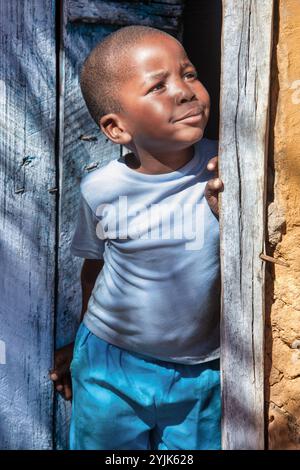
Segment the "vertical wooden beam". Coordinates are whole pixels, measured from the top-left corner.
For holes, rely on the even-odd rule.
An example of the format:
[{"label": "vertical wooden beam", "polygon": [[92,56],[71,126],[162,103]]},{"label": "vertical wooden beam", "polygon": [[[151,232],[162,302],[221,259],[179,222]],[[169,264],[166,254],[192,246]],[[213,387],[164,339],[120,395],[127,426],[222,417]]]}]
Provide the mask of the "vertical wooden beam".
[{"label": "vertical wooden beam", "polygon": [[221,215],[220,219],[221,241],[222,293],[221,350],[223,417],[222,426],[222,449],[264,449],[264,395],[263,390],[264,368],[264,264],[259,256],[264,250],[266,157],[268,136],[268,114],[273,4],[273,0],[245,0],[241,1],[223,0],[222,58],[220,128],[220,175],[224,182],[225,189],[221,197]]},{"label": "vertical wooden beam", "polygon": [[52,449],[53,389],[48,376],[48,370],[52,366],[55,262],[56,192],[52,191],[56,182],[55,154],[56,90],[55,61],[55,24],[53,0],[38,0],[10,1],[0,0],[0,38],[1,56],[0,79],[0,146],[1,160],[0,173],[1,199],[0,236],[1,240],[0,315],[1,326],[0,335],[2,353],[0,360],[0,449]]}]

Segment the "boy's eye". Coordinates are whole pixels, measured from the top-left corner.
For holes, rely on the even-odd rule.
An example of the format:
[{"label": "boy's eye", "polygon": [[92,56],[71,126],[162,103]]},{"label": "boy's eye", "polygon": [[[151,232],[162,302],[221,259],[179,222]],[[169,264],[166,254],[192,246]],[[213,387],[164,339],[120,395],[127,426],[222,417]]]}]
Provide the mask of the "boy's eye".
[{"label": "boy's eye", "polygon": [[195,72],[188,72],[187,71],[186,76],[191,76],[193,78],[197,78],[197,73]]},{"label": "boy's eye", "polygon": [[161,82],[152,87],[149,91],[150,92],[158,90],[162,89],[160,88],[164,86],[164,82]]},{"label": "boy's eye", "polygon": [[[166,84],[162,81],[153,86],[149,91],[149,93],[153,92],[154,91],[158,91],[162,89],[165,85]],[[197,72],[189,72],[184,75],[188,77],[189,78],[193,78],[197,79]]]}]

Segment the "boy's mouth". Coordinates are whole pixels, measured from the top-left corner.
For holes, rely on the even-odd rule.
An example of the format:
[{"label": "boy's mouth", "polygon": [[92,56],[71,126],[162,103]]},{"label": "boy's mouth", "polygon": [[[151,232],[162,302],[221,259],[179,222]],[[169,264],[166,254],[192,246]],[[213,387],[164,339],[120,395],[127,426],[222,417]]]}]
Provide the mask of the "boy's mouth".
[{"label": "boy's mouth", "polygon": [[174,120],[173,119],[173,123],[184,120],[186,121],[193,122],[197,122],[202,116],[204,109],[203,107],[198,106],[194,106],[188,110],[183,114],[179,117]]},{"label": "boy's mouth", "polygon": [[193,123],[198,123],[201,119],[203,115],[202,111],[200,114],[189,116],[188,117],[176,120],[175,122]]}]

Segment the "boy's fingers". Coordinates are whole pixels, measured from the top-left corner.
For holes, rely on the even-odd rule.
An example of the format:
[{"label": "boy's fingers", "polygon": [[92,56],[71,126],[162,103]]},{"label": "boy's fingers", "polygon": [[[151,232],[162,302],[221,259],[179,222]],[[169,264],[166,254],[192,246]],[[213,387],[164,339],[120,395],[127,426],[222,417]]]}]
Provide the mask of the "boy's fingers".
[{"label": "boy's fingers", "polygon": [[64,388],[64,396],[66,400],[70,400],[72,397],[72,391],[70,386],[69,385],[65,385]]},{"label": "boy's fingers", "polygon": [[63,379],[65,374],[65,372],[55,372],[57,373],[50,374],[50,379],[53,381],[55,386],[59,385],[63,383]]},{"label": "boy's fingers", "polygon": [[72,390],[71,383],[69,377],[66,377],[64,380],[64,396],[66,400],[70,400],[72,397]]},{"label": "boy's fingers", "polygon": [[211,171],[214,170],[218,171],[218,156],[216,156],[209,160],[208,164],[207,165],[207,169]]},{"label": "boy's fingers", "polygon": [[51,380],[55,382],[59,381],[59,382],[61,381],[63,376],[65,372],[65,370],[63,369],[55,369],[51,371],[49,371],[49,377]]},{"label": "boy's fingers", "polygon": [[211,208],[216,209],[218,206],[218,199],[214,196],[213,195],[210,199],[210,204]]},{"label": "boy's fingers", "polygon": [[222,191],[224,189],[223,186],[223,182],[218,178],[207,181],[206,190],[206,191],[208,195],[212,194],[216,192]]},{"label": "boy's fingers", "polygon": [[67,363],[63,363],[59,365],[55,364],[54,368],[49,371],[50,378],[55,381],[56,380],[57,380],[63,375],[66,373],[69,367],[69,364]]},{"label": "boy's fingers", "polygon": [[50,371],[49,370],[49,375],[50,379],[54,381],[58,380],[58,374],[56,372]]},{"label": "boy's fingers", "polygon": [[60,382],[55,383],[55,387],[56,391],[60,393],[66,400],[68,400],[70,399],[72,395],[70,383],[68,379],[64,377],[59,381]]},{"label": "boy's fingers", "polygon": [[61,380],[62,376],[63,376],[64,372],[63,370],[55,370],[55,372],[53,372],[49,373],[50,379],[55,382],[59,380]]}]

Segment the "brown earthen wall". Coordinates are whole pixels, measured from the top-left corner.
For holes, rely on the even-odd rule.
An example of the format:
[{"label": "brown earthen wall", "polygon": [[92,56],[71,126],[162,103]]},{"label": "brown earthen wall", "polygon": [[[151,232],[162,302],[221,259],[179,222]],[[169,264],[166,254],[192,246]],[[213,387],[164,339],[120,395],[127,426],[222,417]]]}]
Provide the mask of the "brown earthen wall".
[{"label": "brown earthen wall", "polygon": [[272,61],[269,162],[268,173],[268,220],[267,253],[276,258],[286,261],[290,267],[267,263],[266,278],[266,406],[269,424],[268,429],[268,437],[269,449],[300,449],[300,4],[299,0],[275,0],[273,56]]}]

